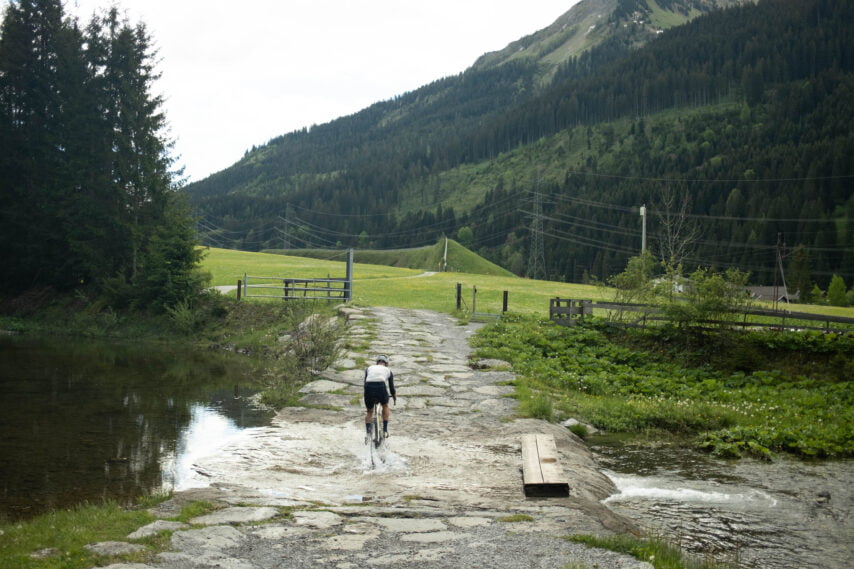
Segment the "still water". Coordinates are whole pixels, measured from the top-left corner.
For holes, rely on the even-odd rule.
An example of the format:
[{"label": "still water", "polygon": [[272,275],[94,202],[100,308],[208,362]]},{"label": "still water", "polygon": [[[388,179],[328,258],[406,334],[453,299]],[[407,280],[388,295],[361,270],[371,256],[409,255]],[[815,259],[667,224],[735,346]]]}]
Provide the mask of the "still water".
[{"label": "still water", "polygon": [[0,521],[27,518],[52,509],[108,499],[130,504],[141,495],[179,489],[191,475],[194,457],[214,451],[242,430],[268,424],[272,414],[251,404],[251,371],[246,358],[230,354],[157,344],[112,343],[66,339],[37,339],[7,336],[0,339]]},{"label": "still water", "polygon": [[638,446],[601,437],[590,442],[599,463],[621,492],[605,500],[609,508],[636,520],[649,531],[678,543],[685,550],[744,568],[781,569],[849,569],[854,566],[854,461],[826,461],[806,462],[780,456],[771,463],[748,460],[722,460],[678,446],[663,444]]}]

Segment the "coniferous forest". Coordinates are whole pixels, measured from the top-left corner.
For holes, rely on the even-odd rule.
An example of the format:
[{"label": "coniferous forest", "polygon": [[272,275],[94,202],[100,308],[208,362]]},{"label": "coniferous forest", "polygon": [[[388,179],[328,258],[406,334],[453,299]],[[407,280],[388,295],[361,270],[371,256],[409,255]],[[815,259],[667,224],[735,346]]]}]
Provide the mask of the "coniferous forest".
[{"label": "coniferous forest", "polygon": [[61,0],[22,0],[6,4],[0,38],[0,248],[4,259],[0,290],[13,294],[40,289],[106,293],[115,307],[130,306],[158,310],[185,300],[200,289],[201,281],[195,270],[199,257],[194,226],[183,196],[177,191],[160,99],[150,93],[157,76],[151,37],[143,24],[134,25],[119,17],[117,8],[111,8],[84,25],[65,16]]},{"label": "coniferous forest", "polygon": [[[187,187],[206,244],[245,249],[320,247],[396,248],[422,246],[462,231],[470,248],[518,274],[578,282],[592,278],[604,279],[624,269],[627,259],[640,252],[644,219],[650,249],[662,260],[682,264],[688,270],[701,266],[750,270],[754,284],[771,284],[780,270],[798,282],[789,289],[825,288],[834,273],[854,282],[854,20],[854,4],[846,0],[763,0],[711,10],[709,3],[686,0],[586,0],[572,10],[612,7],[599,29],[601,42],[550,67],[535,57],[484,57],[469,69],[329,123],[286,134],[250,150],[235,165]],[[682,24],[663,29],[651,25],[662,13],[692,15]],[[543,267],[538,267],[531,243],[535,231],[543,238]],[[537,35],[522,40],[516,52],[535,51]],[[564,25],[572,32],[571,10]]]}]

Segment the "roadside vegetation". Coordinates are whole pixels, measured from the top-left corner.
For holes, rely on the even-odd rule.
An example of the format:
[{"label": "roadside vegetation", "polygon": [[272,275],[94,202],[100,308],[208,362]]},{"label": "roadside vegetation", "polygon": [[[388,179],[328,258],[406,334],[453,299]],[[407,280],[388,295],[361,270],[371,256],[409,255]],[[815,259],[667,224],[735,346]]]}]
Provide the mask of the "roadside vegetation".
[{"label": "roadside vegetation", "polygon": [[647,332],[617,331],[600,322],[565,328],[532,316],[510,315],[480,332],[474,340],[479,357],[498,358],[512,363],[517,376],[517,395],[526,414],[553,421],[570,417],[609,432],[688,435],[696,446],[722,457],[749,455],[767,459],[778,451],[805,457],[854,457],[854,386],[851,382],[854,341],[850,337],[805,333],[798,336],[765,332],[739,334],[738,339],[710,334],[695,337],[671,334],[666,330]]},{"label": "roadside vegetation", "polygon": [[585,544],[591,547],[596,547],[630,555],[640,561],[648,562],[656,569],[721,569],[734,566],[711,560],[694,558],[687,555],[677,546],[665,540],[659,539],[644,539],[626,535],[601,536],[585,535],[567,536],[568,541]]},{"label": "roadside vegetation", "polygon": [[[643,329],[618,327],[619,316],[578,318],[572,326],[560,326],[532,315],[507,315],[499,322],[481,331],[474,341],[480,357],[497,358],[511,362],[517,375],[517,394],[524,414],[548,420],[570,417],[608,432],[687,437],[695,446],[721,457],[750,456],[767,459],[780,452],[808,458],[838,458],[854,456],[854,339],[851,335],[768,329],[738,331],[733,328],[749,301],[743,291],[747,275],[733,270],[721,274],[701,268],[685,278],[675,269],[664,279],[653,279],[654,260],[647,254],[631,259],[625,271],[611,280],[617,301],[654,305],[664,317],[663,324]],[[576,434],[584,435],[585,427],[576,427]]]}]

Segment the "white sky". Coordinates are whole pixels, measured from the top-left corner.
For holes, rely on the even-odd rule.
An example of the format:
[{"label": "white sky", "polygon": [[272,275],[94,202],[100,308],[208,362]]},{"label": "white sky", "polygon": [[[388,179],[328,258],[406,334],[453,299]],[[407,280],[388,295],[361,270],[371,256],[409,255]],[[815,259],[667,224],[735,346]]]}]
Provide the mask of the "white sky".
[{"label": "white sky", "polygon": [[[123,0],[114,3],[134,22],[144,21],[159,50],[161,80],[155,91],[166,98],[165,110],[175,144],[174,152],[189,181],[199,180],[236,162],[252,145],[262,145],[275,136],[354,113],[374,103],[414,90],[437,79],[464,71],[482,54],[504,48],[509,43],[545,27],[569,10],[577,0]],[[112,0],[65,0],[66,13],[87,22],[94,11],[110,7]]]}]

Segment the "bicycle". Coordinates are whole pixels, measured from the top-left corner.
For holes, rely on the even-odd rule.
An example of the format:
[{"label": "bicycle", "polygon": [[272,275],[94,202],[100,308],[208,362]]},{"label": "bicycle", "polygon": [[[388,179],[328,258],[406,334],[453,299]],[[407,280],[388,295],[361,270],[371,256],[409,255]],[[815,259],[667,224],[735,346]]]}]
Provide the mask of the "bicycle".
[{"label": "bicycle", "polygon": [[[380,448],[384,445],[386,439],[385,435],[382,431],[382,406],[379,402],[375,403],[371,425],[371,435],[368,440],[368,444],[370,448],[371,465],[375,468],[374,452],[375,448],[377,451],[377,458],[383,460],[382,456],[379,453]],[[396,406],[396,397],[394,400]]]}]

